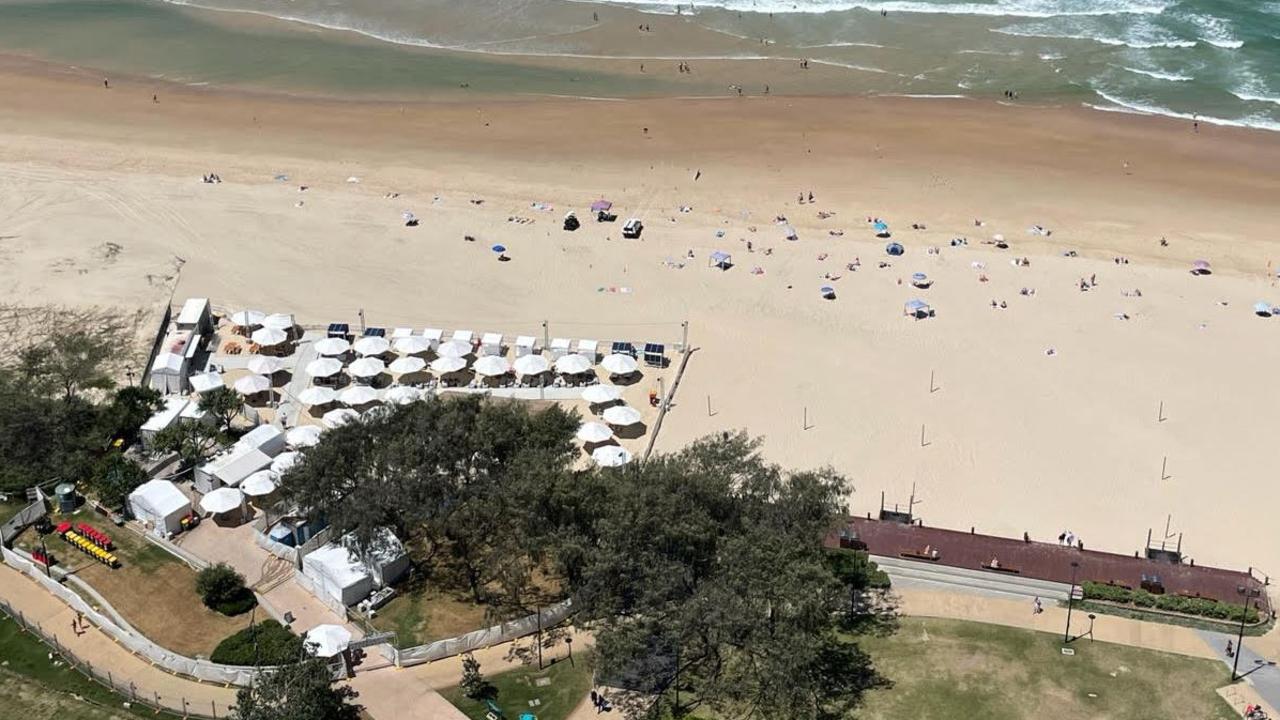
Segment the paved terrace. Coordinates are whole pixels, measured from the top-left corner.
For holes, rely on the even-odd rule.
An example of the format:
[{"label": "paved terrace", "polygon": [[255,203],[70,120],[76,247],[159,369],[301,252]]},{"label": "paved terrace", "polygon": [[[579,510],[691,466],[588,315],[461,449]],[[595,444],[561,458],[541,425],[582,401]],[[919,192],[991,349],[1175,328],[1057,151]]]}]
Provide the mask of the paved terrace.
[{"label": "paved terrace", "polygon": [[[1264,583],[1247,572],[1151,560],[1138,557],[1063,546],[1056,543],[1036,542],[851,516],[846,529],[874,555],[908,559],[940,565],[989,572],[995,577],[1021,577],[1063,583],[1072,582],[1071,561],[1078,561],[1077,582],[1092,581],[1117,584],[1134,589],[1141,587],[1143,575],[1160,577],[1167,594],[1203,597],[1231,603],[1242,602],[1237,588],[1242,586],[1263,591]],[[825,541],[830,546],[837,546],[841,539],[835,533]],[[922,557],[926,548],[938,553],[933,561]],[[1265,590],[1258,601],[1265,607],[1268,601]],[[1000,570],[990,569],[993,559],[997,559]]]}]

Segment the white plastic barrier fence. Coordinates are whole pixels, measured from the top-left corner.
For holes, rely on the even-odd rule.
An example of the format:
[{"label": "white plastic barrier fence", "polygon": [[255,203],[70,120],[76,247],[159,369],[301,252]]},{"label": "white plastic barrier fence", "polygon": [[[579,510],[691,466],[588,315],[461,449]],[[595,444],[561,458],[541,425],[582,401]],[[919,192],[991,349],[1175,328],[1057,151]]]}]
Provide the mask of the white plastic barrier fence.
[{"label": "white plastic barrier fence", "polygon": [[318,600],[324,604],[331,610],[344,620],[348,620],[347,607],[339,601],[316,587],[314,581],[299,570],[294,570],[294,580]]},{"label": "white plastic barrier fence", "polygon": [[255,530],[253,534],[255,543],[259,547],[265,550],[276,557],[286,560],[295,566],[298,564],[298,549],[275,541],[260,531]]},{"label": "white plastic barrier fence", "polygon": [[392,653],[395,664],[405,667],[446,658],[509,641],[535,633],[541,626],[544,630],[557,625],[573,613],[572,598],[529,616],[468,633],[457,637],[438,641],[408,649],[397,650]]}]

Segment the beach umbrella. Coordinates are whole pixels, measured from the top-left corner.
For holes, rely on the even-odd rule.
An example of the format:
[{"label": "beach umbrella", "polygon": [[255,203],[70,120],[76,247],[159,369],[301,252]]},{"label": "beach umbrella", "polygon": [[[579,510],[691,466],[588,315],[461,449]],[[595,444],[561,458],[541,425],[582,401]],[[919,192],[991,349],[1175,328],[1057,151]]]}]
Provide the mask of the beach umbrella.
[{"label": "beach umbrella", "polygon": [[443,356],[437,358],[430,363],[431,371],[441,374],[456,372],[466,367],[466,361],[459,357],[449,357]]},{"label": "beach umbrella", "polygon": [[568,354],[557,359],[554,364],[556,372],[564,374],[579,374],[587,372],[591,369],[591,363],[588,358],[580,354]]},{"label": "beach umbrella", "polygon": [[601,360],[601,366],[612,375],[628,375],[634,373],[638,370],[638,364],[635,358],[625,354],[610,354]]},{"label": "beach umbrella", "polygon": [[270,347],[282,344],[287,341],[288,337],[284,331],[278,329],[266,327],[262,327],[254,331],[251,336],[252,342],[263,347]]},{"label": "beach umbrella", "polygon": [[612,438],[613,434],[611,429],[607,425],[597,422],[584,422],[579,428],[576,434],[578,439],[588,443],[597,443],[604,442]]},{"label": "beach umbrella", "polygon": [[450,340],[439,345],[436,351],[437,356],[441,358],[462,358],[470,354],[473,350],[472,345],[466,341],[458,340]]},{"label": "beach umbrella", "polygon": [[377,401],[379,397],[377,390],[365,385],[354,385],[342,391],[339,395],[339,400],[343,403],[349,405],[362,405]]},{"label": "beach umbrella", "polygon": [[1005,242],[1005,237],[1001,234],[994,234],[992,240],[998,243]]},{"label": "beach umbrella", "polygon": [[611,385],[605,385],[592,385],[583,390],[582,394],[582,398],[586,401],[592,404],[602,404],[615,401],[621,398],[622,392],[621,388]]},{"label": "beach umbrella", "polygon": [[591,456],[594,462],[601,467],[618,467],[627,464],[632,458],[631,453],[621,446],[613,445],[607,445],[597,448],[591,452]]},{"label": "beach umbrella", "polygon": [[523,376],[540,374],[548,371],[551,365],[547,358],[541,355],[528,354],[520,357],[515,360],[513,364],[513,369],[519,374]]},{"label": "beach umbrella", "polygon": [[232,314],[229,319],[234,326],[246,328],[260,326],[266,315],[260,311],[252,310],[243,310]]},{"label": "beach umbrella", "polygon": [[325,426],[330,429],[334,429],[347,424],[359,418],[359,413],[353,410],[346,408],[342,408],[329,411],[323,415],[322,421]]},{"label": "beach umbrella", "polygon": [[276,456],[272,461],[270,468],[270,472],[280,475],[295,466],[302,454],[295,451],[286,451]]},{"label": "beach umbrella", "polygon": [[333,402],[337,396],[337,392],[332,388],[317,386],[305,388],[297,396],[298,401],[306,405],[322,405]]},{"label": "beach umbrella", "polygon": [[276,313],[269,315],[262,319],[261,324],[263,327],[277,329],[283,331],[288,331],[293,329],[295,325],[294,319],[291,314]]},{"label": "beach umbrella", "polygon": [[316,657],[334,657],[347,649],[352,639],[352,635],[345,627],[334,624],[320,624],[307,631],[304,638],[306,644]]},{"label": "beach umbrella", "polygon": [[363,337],[355,341],[353,348],[358,355],[367,356],[380,355],[386,352],[390,349],[390,343],[385,337],[372,336],[367,337]]},{"label": "beach umbrella", "polygon": [[835,287],[828,285],[820,287],[820,293],[823,298],[830,300],[835,299],[836,295]]},{"label": "beach umbrella", "polygon": [[418,372],[425,368],[427,364],[422,358],[409,356],[396,359],[388,367],[393,373],[402,374]]},{"label": "beach umbrella", "polygon": [[914,284],[920,284],[928,282],[928,278],[926,274],[922,272],[917,272],[912,274],[911,279]]},{"label": "beach umbrella", "polygon": [[426,352],[431,349],[431,341],[422,336],[410,336],[396,339],[394,344],[396,351],[403,354],[412,355]]},{"label": "beach umbrella", "polygon": [[331,377],[340,373],[342,369],[342,363],[338,360],[334,358],[319,358],[308,363],[305,368],[306,373],[313,377]]},{"label": "beach umbrella", "polygon": [[889,231],[889,227],[886,222],[880,221],[876,221],[873,225],[873,230],[877,233],[885,233]]},{"label": "beach umbrella", "polygon": [[629,426],[640,422],[642,417],[640,412],[628,406],[622,405],[608,408],[604,412],[602,416],[606,423],[616,426]]},{"label": "beach umbrella", "polygon": [[202,497],[199,504],[202,510],[214,514],[224,513],[242,507],[243,501],[243,496],[240,490],[232,487],[224,487],[212,491]]},{"label": "beach umbrella", "polygon": [[891,256],[900,256],[904,254],[905,248],[900,243],[894,242],[888,244],[885,249],[886,253]]},{"label": "beach umbrella", "polygon": [[252,474],[241,483],[241,490],[245,495],[255,497],[269,495],[277,489],[277,485],[275,476],[273,472],[269,470],[262,470]]},{"label": "beach umbrella", "polygon": [[319,340],[314,343],[313,347],[319,355],[329,357],[341,355],[347,352],[351,348],[351,344],[344,338],[331,337]]},{"label": "beach umbrella", "polygon": [[1271,305],[1266,302],[1259,302],[1254,305],[1254,312],[1260,316],[1269,317],[1273,314]]},{"label": "beach umbrella", "polygon": [[612,202],[606,199],[600,199],[593,202],[590,207],[592,212],[609,211],[612,207]]},{"label": "beach umbrella", "polygon": [[491,250],[496,253],[505,253],[507,249],[504,245],[498,244],[491,246]]},{"label": "beach umbrella", "polygon": [[795,229],[790,225],[783,225],[783,235],[785,240],[792,241],[798,240],[798,235]]},{"label": "beach umbrella", "polygon": [[306,425],[293,427],[286,432],[286,442],[289,446],[297,448],[310,447],[315,446],[319,441],[322,431],[321,427],[314,425]]},{"label": "beach umbrella", "polygon": [[248,361],[247,366],[250,372],[266,376],[269,376],[285,368],[285,364],[283,360],[277,357],[271,356],[254,356]]},{"label": "beach umbrella", "polygon": [[1193,272],[1199,274],[1209,273],[1212,270],[1209,262],[1202,259],[1193,261]]},{"label": "beach umbrella", "polygon": [[235,390],[241,394],[248,396],[267,391],[271,386],[271,381],[265,376],[255,374],[245,376],[238,379],[234,384]]},{"label": "beach umbrella", "polygon": [[389,403],[400,404],[407,404],[421,399],[422,393],[418,389],[408,386],[393,386],[385,391],[384,396],[384,400]]},{"label": "beach umbrella", "polygon": [[365,357],[357,360],[351,364],[349,371],[353,376],[361,378],[372,378],[384,372],[386,368],[385,363],[380,359],[369,357]]},{"label": "beach umbrella", "polygon": [[490,355],[479,358],[473,363],[472,367],[476,374],[487,377],[499,376],[510,372],[510,363],[503,357],[494,355]]}]

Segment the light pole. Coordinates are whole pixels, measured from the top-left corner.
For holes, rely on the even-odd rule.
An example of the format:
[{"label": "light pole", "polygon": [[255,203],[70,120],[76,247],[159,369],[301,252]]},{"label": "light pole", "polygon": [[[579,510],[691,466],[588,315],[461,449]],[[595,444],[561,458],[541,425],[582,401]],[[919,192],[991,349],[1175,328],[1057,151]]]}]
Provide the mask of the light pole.
[{"label": "light pole", "polygon": [[1077,572],[1079,565],[1078,561],[1072,561],[1070,564],[1072,569],[1071,580],[1071,586],[1069,591],[1068,606],[1068,612],[1066,624],[1064,631],[1064,643],[1071,643],[1070,632],[1070,626],[1076,583]]},{"label": "light pole", "polygon": [[133,381],[135,374],[131,366],[125,368],[125,373],[128,379],[130,386],[132,387],[134,383]]},{"label": "light pole", "polygon": [[576,667],[573,660],[572,649],[573,638],[571,636],[567,636],[565,639],[568,651],[568,659],[571,665]]},{"label": "light pole", "polygon": [[1257,603],[1252,599],[1257,597],[1261,594],[1259,590],[1255,589],[1250,589],[1243,586],[1238,586],[1237,589],[1238,594],[1242,595],[1245,599],[1241,607],[1241,616],[1237,642],[1234,654],[1231,678],[1232,683],[1240,678],[1238,671],[1238,667],[1239,659],[1243,649],[1243,636],[1247,615],[1247,611],[1251,603]]}]

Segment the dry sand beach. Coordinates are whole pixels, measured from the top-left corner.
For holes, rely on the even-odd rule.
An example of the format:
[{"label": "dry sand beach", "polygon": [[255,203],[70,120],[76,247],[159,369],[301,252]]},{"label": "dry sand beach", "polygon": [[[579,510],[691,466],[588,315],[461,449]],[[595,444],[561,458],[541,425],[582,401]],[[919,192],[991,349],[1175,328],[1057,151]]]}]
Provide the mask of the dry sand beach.
[{"label": "dry sand beach", "polygon": [[[926,523],[1048,539],[1069,528],[1090,547],[1128,553],[1141,547],[1148,528],[1185,533],[1183,551],[1200,563],[1280,570],[1280,533],[1267,515],[1280,499],[1274,471],[1280,319],[1255,316],[1254,302],[1280,303],[1275,199],[1280,196],[1280,139],[1276,135],[1077,110],[1035,110],[979,101],[783,97],[704,100],[483,99],[440,103],[346,103],[167,88],[120,80],[104,91],[100,76],[8,59],[0,77],[0,303],[112,306],[130,312],[190,296],[209,296],[219,305],[295,312],[302,322],[354,321],[359,308],[376,324],[472,328],[539,335],[546,319],[553,335],[607,338],[617,333],[675,342],[686,319],[695,351],[657,444],[671,450],[700,435],[739,427],[764,438],[768,457],[795,467],[829,464],[854,479],[853,512],[873,511],[881,495],[904,503],[914,484]],[[587,222],[586,205],[602,196],[648,225],[641,241],[622,240],[619,224]],[[886,218],[907,254],[888,258],[867,217]],[[937,317],[916,321],[903,317],[903,302],[918,297],[932,304]],[[575,234],[559,229],[563,212],[576,209],[586,222]],[[708,268],[708,254],[719,249],[734,254],[728,271]],[[801,239],[786,242],[774,217],[785,216]],[[914,271],[935,280],[928,291],[909,287]],[[1187,269],[1203,257],[1214,274],[1194,278]],[[513,261],[498,264],[488,248],[505,244]],[[1008,251],[983,243],[997,233],[1009,240]],[[422,226],[403,227],[401,212],[414,211]],[[218,186],[199,182],[206,171],[223,177]],[[836,288],[833,302],[819,298],[823,284]]]}]

